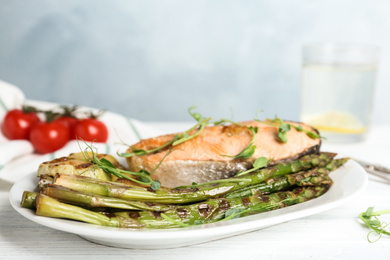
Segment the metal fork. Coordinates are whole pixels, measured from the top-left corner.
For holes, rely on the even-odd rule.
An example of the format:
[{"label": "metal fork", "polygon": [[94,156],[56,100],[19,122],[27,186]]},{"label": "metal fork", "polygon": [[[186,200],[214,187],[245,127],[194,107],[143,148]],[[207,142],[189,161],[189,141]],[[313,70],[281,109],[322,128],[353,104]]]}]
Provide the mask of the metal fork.
[{"label": "metal fork", "polygon": [[385,167],[381,165],[374,164],[359,160],[355,159],[360,165],[362,165],[366,172],[382,179],[388,182],[390,182],[390,169]]}]

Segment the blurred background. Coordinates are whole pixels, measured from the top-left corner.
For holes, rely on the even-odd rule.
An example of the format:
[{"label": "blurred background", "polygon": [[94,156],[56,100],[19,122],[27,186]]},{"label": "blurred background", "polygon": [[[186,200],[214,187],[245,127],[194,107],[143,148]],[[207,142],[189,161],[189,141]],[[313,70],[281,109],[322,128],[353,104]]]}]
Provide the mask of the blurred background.
[{"label": "blurred background", "polygon": [[299,120],[301,92],[301,57],[302,45],[309,42],[326,41],[358,42],[379,45],[382,49],[382,58],[378,76],[373,120],[375,124],[388,124],[390,108],[390,33],[389,1],[338,0],[316,1],[311,0],[241,1],[229,1],[125,0],[74,0],[60,1],[38,0],[32,1],[10,0],[0,0],[0,78],[21,88],[28,99],[49,101],[64,104],[73,104],[105,109],[144,121],[187,121],[192,119],[187,112],[188,107],[196,105],[199,112],[217,119],[223,117],[238,120],[247,120],[256,117],[256,111],[263,110],[257,116],[261,118],[278,116],[286,119]]}]

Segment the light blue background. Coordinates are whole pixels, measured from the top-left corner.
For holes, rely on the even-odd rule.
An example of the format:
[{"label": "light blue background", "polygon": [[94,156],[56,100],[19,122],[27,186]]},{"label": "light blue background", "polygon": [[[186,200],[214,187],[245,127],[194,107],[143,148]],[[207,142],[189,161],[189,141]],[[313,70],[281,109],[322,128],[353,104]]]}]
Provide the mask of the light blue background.
[{"label": "light blue background", "polygon": [[29,99],[52,101],[64,104],[70,103],[106,109],[145,121],[179,121],[192,120],[186,110],[195,104],[202,114],[216,118],[227,117],[236,120],[253,119],[260,108],[264,111],[259,118],[277,115],[285,119],[299,120],[301,73],[301,48],[304,43],[315,41],[343,41],[369,43],[382,46],[383,54],[375,97],[374,120],[376,124],[390,123],[390,75],[389,71],[390,27],[390,1],[335,0],[319,1],[312,0],[236,1],[205,0],[189,1],[163,0],[135,1],[81,0],[56,1],[40,0],[36,1],[0,0],[0,78],[20,87]]}]

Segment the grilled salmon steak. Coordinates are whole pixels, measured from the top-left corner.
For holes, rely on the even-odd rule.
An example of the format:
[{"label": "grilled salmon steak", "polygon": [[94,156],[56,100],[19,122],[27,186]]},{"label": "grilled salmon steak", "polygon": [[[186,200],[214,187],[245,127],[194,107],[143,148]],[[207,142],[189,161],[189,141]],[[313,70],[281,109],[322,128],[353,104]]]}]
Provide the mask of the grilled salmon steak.
[{"label": "grilled salmon steak", "polygon": [[[153,153],[128,157],[127,160],[130,170],[135,171],[145,170],[152,173],[151,177],[160,181],[163,186],[171,188],[183,185],[190,185],[194,182],[201,183],[213,180],[232,177],[239,171],[250,169],[254,161],[260,157],[265,157],[275,164],[283,161],[296,159],[301,156],[319,151],[322,139],[309,137],[307,131],[318,133],[316,129],[302,123],[286,122],[291,125],[302,127],[305,131],[299,131],[293,127],[287,133],[287,142],[281,142],[278,138],[278,126],[256,121],[249,121],[238,124],[207,126],[198,136],[172,147],[163,149]],[[161,146],[174,139],[177,134],[170,134],[143,140],[131,146],[128,150],[129,154],[137,149],[150,150]],[[255,135],[254,143],[256,150],[251,157],[244,159],[236,159],[232,158],[246,148],[254,137],[248,126],[257,127],[258,131]]]}]

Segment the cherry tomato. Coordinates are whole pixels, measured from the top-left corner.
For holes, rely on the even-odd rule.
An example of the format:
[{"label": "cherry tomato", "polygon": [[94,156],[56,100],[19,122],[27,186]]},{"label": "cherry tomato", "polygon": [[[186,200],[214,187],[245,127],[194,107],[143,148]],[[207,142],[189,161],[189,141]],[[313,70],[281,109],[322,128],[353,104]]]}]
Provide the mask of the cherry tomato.
[{"label": "cherry tomato", "polygon": [[[70,131],[70,133],[72,133],[75,125],[76,125],[79,120],[80,119],[74,118],[76,117],[66,116],[62,116],[54,120],[54,122],[59,122],[67,127]],[[75,139],[74,137],[70,136],[70,139]]]},{"label": "cherry tomato", "polygon": [[36,123],[40,122],[39,118],[35,112],[25,112],[19,109],[14,109],[9,111],[8,111],[4,118],[1,129],[5,137],[12,140],[19,139],[28,139],[30,130]]},{"label": "cherry tomato", "polygon": [[82,119],[78,121],[74,128],[72,133],[72,137],[75,137],[83,139],[84,141],[88,141],[93,142],[91,141],[100,142],[106,142],[108,138],[108,130],[105,124],[102,122],[94,118],[85,118],[87,119]]},{"label": "cherry tomato", "polygon": [[69,140],[70,136],[70,132],[68,128],[64,125],[59,122],[40,122],[33,126],[30,132],[30,141],[37,152],[42,154],[47,153],[53,152],[63,147]]}]

